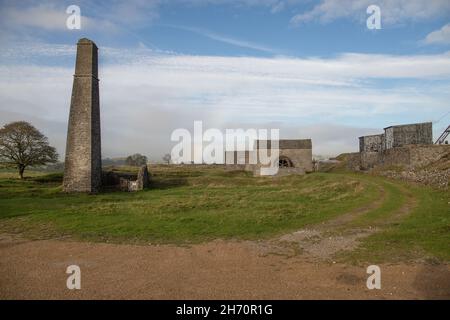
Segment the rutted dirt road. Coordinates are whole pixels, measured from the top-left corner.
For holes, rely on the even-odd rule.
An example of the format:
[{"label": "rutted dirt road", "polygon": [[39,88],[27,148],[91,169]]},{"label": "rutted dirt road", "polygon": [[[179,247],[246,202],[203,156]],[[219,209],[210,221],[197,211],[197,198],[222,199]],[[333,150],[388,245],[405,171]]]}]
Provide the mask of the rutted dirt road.
[{"label": "rutted dirt road", "polygon": [[[450,299],[450,264],[433,265],[422,263],[381,264],[381,290],[368,290],[366,286],[366,266],[352,266],[333,262],[332,255],[341,250],[352,250],[360,239],[375,232],[381,227],[359,230],[351,228],[351,222],[356,218],[382,205],[386,195],[383,189],[380,199],[371,204],[322,224],[268,241],[217,241],[185,247],[166,245],[124,245],[51,240],[31,241],[7,235],[0,235],[0,299],[206,299]],[[67,290],[66,285],[66,267],[74,264],[81,268],[81,290]],[[399,219],[410,213],[415,204],[414,200],[406,194],[407,200],[404,205],[389,216],[392,221]]]},{"label": "rutted dirt road", "polygon": [[[191,247],[116,245],[45,240],[19,243],[2,241],[0,251],[1,259],[0,298],[5,299],[142,299],[405,299],[450,298],[450,266],[413,264],[380,265],[382,274],[382,290],[367,290],[366,285],[366,266],[356,266],[310,261],[300,255],[290,258],[283,256],[259,254],[251,243],[245,242],[216,241]],[[81,267],[81,290],[67,290],[65,269],[73,263]]]}]

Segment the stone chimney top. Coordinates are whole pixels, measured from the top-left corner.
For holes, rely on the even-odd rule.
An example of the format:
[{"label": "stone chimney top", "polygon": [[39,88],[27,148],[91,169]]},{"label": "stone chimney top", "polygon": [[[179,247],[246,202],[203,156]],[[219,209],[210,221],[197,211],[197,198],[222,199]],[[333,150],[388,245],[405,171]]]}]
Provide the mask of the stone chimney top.
[{"label": "stone chimney top", "polygon": [[82,44],[83,45],[95,45],[93,46],[97,47],[95,43],[91,40],[86,38],[81,38],[80,40],[79,38],[78,45]]}]

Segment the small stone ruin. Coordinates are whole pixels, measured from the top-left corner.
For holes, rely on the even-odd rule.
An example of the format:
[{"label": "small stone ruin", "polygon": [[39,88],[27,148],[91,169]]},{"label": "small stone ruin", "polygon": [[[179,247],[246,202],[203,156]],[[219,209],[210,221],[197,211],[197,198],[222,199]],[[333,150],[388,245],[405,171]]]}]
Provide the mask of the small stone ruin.
[{"label": "small stone ruin", "polygon": [[103,172],[103,186],[110,189],[116,189],[121,191],[125,191],[132,192],[143,190],[149,187],[150,183],[150,178],[147,165],[141,166],[137,175],[132,173],[127,172],[123,172],[113,171],[112,170]]}]

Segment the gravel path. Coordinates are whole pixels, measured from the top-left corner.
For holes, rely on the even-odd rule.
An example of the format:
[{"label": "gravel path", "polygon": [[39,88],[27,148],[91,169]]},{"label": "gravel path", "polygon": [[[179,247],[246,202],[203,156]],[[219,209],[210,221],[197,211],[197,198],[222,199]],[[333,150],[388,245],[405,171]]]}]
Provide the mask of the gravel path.
[{"label": "gravel path", "polygon": [[[366,285],[366,266],[352,266],[307,260],[301,255],[290,258],[276,255],[261,255],[251,242],[216,241],[189,247],[120,245],[49,240],[37,241],[8,240],[4,238],[0,243],[0,299],[194,299],[374,299],[450,299],[450,265],[402,264],[380,265],[382,276],[382,290],[367,290]],[[74,263],[81,268],[81,290],[67,290],[65,269]]]}]

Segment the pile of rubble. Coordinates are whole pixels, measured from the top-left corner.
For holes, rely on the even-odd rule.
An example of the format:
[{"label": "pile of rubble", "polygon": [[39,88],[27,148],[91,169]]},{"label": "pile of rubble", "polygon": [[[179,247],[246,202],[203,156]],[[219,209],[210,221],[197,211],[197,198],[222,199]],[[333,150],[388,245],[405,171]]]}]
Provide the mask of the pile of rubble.
[{"label": "pile of rubble", "polygon": [[401,171],[397,170],[391,170],[381,171],[377,172],[377,174],[391,178],[414,182],[422,184],[431,186],[438,189],[447,190],[449,187],[450,172],[450,168],[445,170],[435,169],[431,169],[415,170],[413,169]]},{"label": "pile of rubble", "polygon": [[404,168],[395,170],[391,170],[388,168],[380,170],[376,170],[378,175],[386,176],[392,178],[405,180],[423,184],[431,186],[435,188],[446,190],[449,188],[450,172],[450,151],[440,157],[430,164],[424,167],[414,168]]}]

